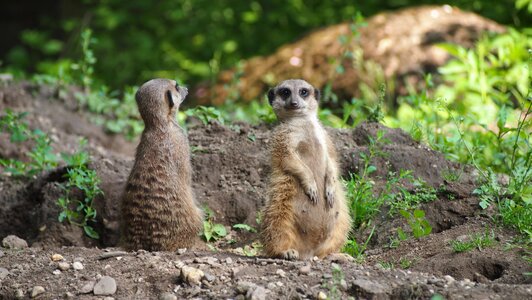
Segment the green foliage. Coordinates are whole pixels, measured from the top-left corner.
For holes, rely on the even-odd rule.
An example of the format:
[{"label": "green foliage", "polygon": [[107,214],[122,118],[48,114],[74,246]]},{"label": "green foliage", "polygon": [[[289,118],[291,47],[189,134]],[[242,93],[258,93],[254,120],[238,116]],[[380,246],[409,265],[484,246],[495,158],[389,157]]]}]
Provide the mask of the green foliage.
[{"label": "green foliage", "polygon": [[374,225],[365,242],[362,244],[357,243],[356,239],[352,238],[349,238],[346,243],[343,247],[342,252],[350,255],[355,258],[356,262],[361,262],[364,260],[365,254],[364,254],[373,235],[374,233],[375,227]]},{"label": "green foliage", "polygon": [[4,167],[4,172],[20,177],[32,176],[46,170],[50,170],[58,165],[58,157],[52,152],[51,141],[47,135],[38,129],[31,131],[27,123],[22,120],[28,114],[24,112],[18,114],[8,109],[4,112],[4,116],[0,117],[0,132],[8,132],[11,143],[19,143],[27,141],[33,143],[33,148],[26,154],[27,158],[27,162],[11,159],[0,159],[0,165]]},{"label": "green foliage", "polygon": [[[412,235],[416,238],[420,238],[428,235],[432,232],[432,228],[429,223],[425,218],[425,213],[423,210],[415,209],[412,213],[408,211],[404,210],[400,210],[399,212],[406,220],[412,231]],[[400,236],[404,237],[404,233],[399,235],[402,235]],[[401,229],[398,229],[398,233],[399,231]]]},{"label": "green foliage", "polygon": [[203,222],[203,230],[200,235],[204,238],[207,242],[216,241],[227,236],[227,230],[222,224],[214,223],[214,213],[209,207],[204,207],[205,218]]},{"label": "green foliage", "polygon": [[255,233],[258,231],[253,227],[249,225],[245,224],[236,224],[232,226],[234,227],[232,228],[236,229],[240,229],[248,232]]},{"label": "green foliage", "polygon": [[495,241],[495,236],[492,230],[490,235],[487,231],[483,234],[478,234],[478,233],[469,236],[469,240],[464,241],[454,240],[450,242],[451,245],[454,252],[458,253],[462,252],[466,252],[476,248],[480,251],[484,248],[490,247],[494,245]]},{"label": "green foliage", "polygon": [[[99,235],[90,224],[95,223],[97,213],[93,206],[93,202],[96,197],[104,193],[99,187],[100,180],[95,171],[88,168],[88,164],[90,160],[89,154],[81,149],[86,145],[86,140],[81,140],[80,145],[80,150],[72,155],[64,154],[62,156],[64,161],[67,165],[67,172],[64,176],[67,181],[58,185],[64,190],[64,195],[57,200],[57,203],[62,210],[59,215],[58,219],[60,222],[67,221],[72,224],[82,227],[86,235],[94,239],[98,239]],[[78,200],[71,195],[76,192],[81,192],[83,195],[83,200]]]},{"label": "green foliage", "polygon": [[[403,210],[410,210],[418,207],[422,203],[426,203],[434,201],[438,199],[436,194],[436,190],[432,187],[428,186],[423,182],[419,180],[413,180],[415,188],[414,192],[409,191],[403,187],[398,187],[399,193],[390,204],[389,216],[393,215],[397,212]],[[404,174],[402,178],[406,178],[410,173],[409,171],[406,176]]]},{"label": "green foliage", "polygon": [[94,66],[97,61],[92,48],[96,41],[92,36],[93,34],[91,29],[87,28],[82,31],[81,36],[82,59],[77,63],[71,65],[72,69],[79,72],[79,82],[84,88],[87,91],[92,87],[93,81]]}]

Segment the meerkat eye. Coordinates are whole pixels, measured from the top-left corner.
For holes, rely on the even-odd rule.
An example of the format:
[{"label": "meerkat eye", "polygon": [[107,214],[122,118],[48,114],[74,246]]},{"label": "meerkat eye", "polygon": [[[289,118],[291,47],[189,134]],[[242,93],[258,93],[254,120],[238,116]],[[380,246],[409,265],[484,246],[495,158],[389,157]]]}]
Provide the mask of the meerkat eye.
[{"label": "meerkat eye", "polygon": [[309,90],[305,88],[301,89],[299,92],[300,96],[305,97],[307,97],[309,94]]},{"label": "meerkat eye", "polygon": [[291,95],[291,91],[287,88],[281,88],[279,91],[279,95],[283,98],[285,99],[289,97]]}]

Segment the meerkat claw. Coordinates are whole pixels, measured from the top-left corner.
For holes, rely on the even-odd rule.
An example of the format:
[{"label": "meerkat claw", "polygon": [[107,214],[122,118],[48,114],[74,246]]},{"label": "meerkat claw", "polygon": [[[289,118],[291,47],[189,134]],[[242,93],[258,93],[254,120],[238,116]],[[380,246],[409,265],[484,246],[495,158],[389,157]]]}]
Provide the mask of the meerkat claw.
[{"label": "meerkat claw", "polygon": [[318,202],[318,196],[317,189],[313,188],[308,188],[306,193],[310,200],[313,204],[317,204]]},{"label": "meerkat claw", "polygon": [[293,249],[288,249],[282,253],[282,258],[288,260],[295,260],[299,259],[299,253],[297,250]]},{"label": "meerkat claw", "polygon": [[334,204],[334,188],[327,186],[326,189],[326,194],[325,196],[327,204],[329,208],[332,208]]}]

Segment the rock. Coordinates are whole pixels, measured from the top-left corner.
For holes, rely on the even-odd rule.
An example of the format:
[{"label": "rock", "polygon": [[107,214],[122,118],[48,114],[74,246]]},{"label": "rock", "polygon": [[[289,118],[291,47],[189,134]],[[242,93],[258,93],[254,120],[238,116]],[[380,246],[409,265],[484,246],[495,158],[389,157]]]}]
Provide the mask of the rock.
[{"label": "rock", "polygon": [[323,292],[321,291],[317,294],[316,298],[319,300],[325,300],[327,299],[327,295]]},{"label": "rock", "polygon": [[180,248],[177,250],[177,254],[180,255],[185,254],[187,250],[187,248]]},{"label": "rock", "polygon": [[102,300],[115,300],[115,298],[111,297],[106,297]]},{"label": "rock", "polygon": [[355,260],[353,257],[347,254],[343,253],[332,253],[326,257],[326,259],[335,262],[342,263],[354,262]]},{"label": "rock", "polygon": [[45,288],[41,286],[34,286],[31,293],[31,298],[34,298],[44,293],[45,292]]},{"label": "rock", "polygon": [[240,294],[247,294],[247,292],[251,289],[255,289],[257,285],[251,282],[245,281],[241,281],[237,283],[236,288],[237,292]]},{"label": "rock", "polygon": [[199,285],[201,284],[201,280],[204,276],[204,272],[196,268],[187,266],[183,266],[181,269],[181,277],[184,282],[186,282],[191,285]]},{"label": "rock", "polygon": [[9,271],[5,268],[0,268],[0,280],[1,280],[5,279],[9,274]]},{"label": "rock", "polygon": [[64,257],[60,254],[53,254],[51,257],[52,261],[56,262],[64,260]]},{"label": "rock", "polygon": [[24,298],[24,291],[20,289],[17,289],[15,293],[15,298],[20,299]]},{"label": "rock", "polygon": [[0,250],[0,258],[4,256],[6,254],[4,252]]},{"label": "rock", "polygon": [[58,267],[61,271],[65,271],[69,269],[70,269],[70,264],[67,262],[60,262],[58,263]]},{"label": "rock", "polygon": [[389,290],[389,288],[387,285],[372,281],[364,279],[358,279],[353,281],[353,288],[357,296],[364,298],[379,298],[382,296],[386,295]]},{"label": "rock", "polygon": [[158,299],[161,300],[177,300],[177,296],[172,293],[168,292],[164,292],[166,293],[161,294]]},{"label": "rock", "polygon": [[347,291],[348,290],[348,286],[346,281],[345,279],[341,279],[340,282],[340,286],[343,291]]},{"label": "rock", "polygon": [[232,264],[233,262],[233,260],[229,257],[228,256],[225,260],[226,264]]},{"label": "rock", "polygon": [[248,291],[246,294],[246,299],[251,300],[264,300],[266,299],[266,295],[268,291],[264,288],[260,286],[255,287],[257,288],[252,289],[248,289]]},{"label": "rock", "polygon": [[83,270],[84,268],[83,264],[81,262],[77,261],[76,260],[73,264],[73,268],[76,270]]},{"label": "rock", "polygon": [[23,249],[28,248],[28,245],[26,241],[14,235],[9,235],[2,240],[2,245],[4,248],[11,249]]},{"label": "rock", "polygon": [[215,276],[209,273],[205,273],[204,275],[205,279],[209,282],[213,282],[216,278]]},{"label": "rock", "polygon": [[115,279],[109,276],[104,276],[94,285],[93,292],[96,295],[112,295],[116,292],[117,288],[116,282]]},{"label": "rock", "polygon": [[448,285],[449,285],[455,282],[455,280],[452,276],[448,275],[445,275],[444,278],[447,284]]},{"label": "rock", "polygon": [[65,294],[65,298],[74,298],[74,294],[70,292],[66,292]]},{"label": "rock", "polygon": [[61,270],[57,269],[53,271],[52,274],[56,275],[60,275],[62,273]]},{"label": "rock", "polygon": [[281,277],[285,277],[286,275],[285,271],[281,269],[278,269],[276,272],[276,274],[280,276]]},{"label": "rock", "polygon": [[87,294],[92,292],[94,288],[95,285],[95,281],[88,281],[79,291],[79,293],[83,294]]},{"label": "rock", "polygon": [[306,265],[299,268],[299,273],[302,275],[308,275],[311,271],[311,267],[310,265]]}]

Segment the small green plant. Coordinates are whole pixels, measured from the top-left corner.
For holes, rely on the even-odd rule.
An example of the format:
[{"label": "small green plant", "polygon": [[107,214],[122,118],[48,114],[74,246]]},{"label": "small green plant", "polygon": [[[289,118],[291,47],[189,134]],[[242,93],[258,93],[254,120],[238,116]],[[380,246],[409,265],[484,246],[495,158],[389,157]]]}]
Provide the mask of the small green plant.
[{"label": "small green plant", "polygon": [[204,207],[205,219],[203,222],[203,230],[201,234],[200,234],[207,242],[216,241],[226,236],[227,236],[227,230],[222,224],[214,223],[214,213],[209,207]]},{"label": "small green plant", "polygon": [[262,250],[263,247],[261,243],[257,241],[255,241],[249,245],[245,245],[242,249],[243,254],[249,257],[254,257],[260,254]]},{"label": "small green plant", "polygon": [[354,257],[357,262],[362,262],[364,259],[364,254],[373,235],[374,233],[375,227],[374,225],[365,242],[362,244],[357,243],[356,239],[352,237],[348,239],[346,243],[343,247],[342,252],[346,253]]},{"label": "small green plant", "polygon": [[470,235],[468,240],[464,241],[454,240],[450,243],[454,252],[458,253],[465,252],[469,251],[476,248],[480,251],[485,248],[493,246],[495,242],[495,236],[493,231],[491,231],[491,234],[486,231],[484,234],[478,234]]},{"label": "small green plant", "polygon": [[249,232],[255,233],[258,231],[255,228],[249,225],[245,224],[236,224],[232,226],[234,227],[232,228],[236,229],[240,229]]},{"label": "small green plant", "polygon": [[429,223],[425,218],[425,213],[423,210],[415,209],[412,213],[408,211],[404,210],[400,210],[399,212],[406,220],[412,231],[412,235],[416,238],[420,238],[428,235],[432,232],[432,228]]},{"label": "small green plant", "polygon": [[395,269],[395,264],[392,262],[382,261],[377,264],[383,269]]},{"label": "small green plant", "polygon": [[214,107],[201,106],[197,106],[190,109],[185,110],[185,115],[192,116],[196,117],[200,119],[204,125],[206,125],[213,121],[217,121],[221,124],[224,124],[227,117],[223,113],[223,112],[218,109]]},{"label": "small green plant", "polygon": [[323,283],[323,288],[328,288],[327,299],[342,299],[342,290],[341,286],[346,284],[345,281],[345,276],[341,267],[337,263],[332,263],[331,266],[332,277],[330,281]]},{"label": "small green plant", "polygon": [[58,165],[58,158],[53,152],[50,138],[45,133],[38,129],[30,130],[28,124],[22,120],[28,113],[16,113],[8,109],[6,109],[4,116],[0,117],[0,132],[7,132],[10,136],[10,141],[14,143],[19,143],[29,141],[33,143],[33,148],[26,154],[29,162],[25,162],[13,159],[0,159],[0,165],[4,167],[4,172],[20,177],[32,176],[46,170],[50,170]]},{"label": "small green plant", "polygon": [[400,268],[404,269],[408,269],[412,266],[413,262],[414,261],[404,258],[402,258],[399,260],[399,264]]},{"label": "small green plant", "polygon": [[415,188],[414,192],[411,192],[406,189],[402,187],[399,187],[400,192],[390,204],[389,216],[393,216],[396,212],[403,210],[409,210],[414,209],[419,207],[419,204],[431,202],[437,200],[436,190],[432,187],[428,186],[423,182],[419,180],[414,180],[413,183]]},{"label": "small green plant", "polygon": [[[80,145],[80,150],[72,155],[64,154],[62,156],[67,166],[67,173],[65,174],[66,182],[58,185],[64,190],[64,195],[57,200],[57,204],[62,210],[58,217],[59,222],[67,221],[72,224],[82,227],[86,235],[94,239],[98,239],[99,235],[90,224],[95,223],[97,213],[93,206],[93,202],[96,197],[104,193],[99,187],[100,180],[95,171],[88,168],[90,160],[90,155],[82,149],[86,144],[86,140],[81,140]],[[83,196],[82,200],[78,200],[71,195],[77,191],[81,192]]]},{"label": "small green plant", "polygon": [[85,92],[88,92],[92,86],[94,79],[93,81],[94,66],[97,60],[93,52],[92,47],[95,43],[97,41],[93,38],[91,29],[88,28],[83,30],[80,37],[81,39],[81,44],[82,58],[76,63],[71,65],[72,69],[79,72],[78,76],[81,84],[85,90]]}]

